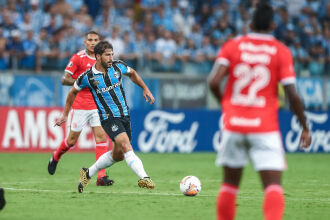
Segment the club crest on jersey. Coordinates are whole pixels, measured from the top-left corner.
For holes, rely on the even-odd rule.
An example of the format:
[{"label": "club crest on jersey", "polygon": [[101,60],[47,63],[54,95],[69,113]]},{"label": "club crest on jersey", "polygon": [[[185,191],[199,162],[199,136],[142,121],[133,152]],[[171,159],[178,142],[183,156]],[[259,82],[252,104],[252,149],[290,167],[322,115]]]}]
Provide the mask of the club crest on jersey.
[{"label": "club crest on jersey", "polygon": [[114,76],[117,78],[119,78],[119,74],[116,70],[114,73]]},{"label": "club crest on jersey", "polygon": [[93,82],[92,82],[94,86],[98,86],[99,85],[99,81],[94,80]]},{"label": "club crest on jersey", "polygon": [[118,126],[115,124],[113,124],[112,127],[112,131],[115,132],[118,130]]},{"label": "club crest on jersey", "polygon": [[68,67],[72,67],[73,64],[72,61],[70,61],[67,66]]}]

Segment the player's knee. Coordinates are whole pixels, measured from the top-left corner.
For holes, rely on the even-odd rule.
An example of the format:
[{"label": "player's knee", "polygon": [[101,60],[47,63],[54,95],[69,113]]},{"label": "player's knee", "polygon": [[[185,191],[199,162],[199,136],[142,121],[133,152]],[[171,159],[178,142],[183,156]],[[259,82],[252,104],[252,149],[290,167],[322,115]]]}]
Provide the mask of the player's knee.
[{"label": "player's knee", "polygon": [[113,155],[112,156],[114,160],[118,162],[123,160],[124,158],[124,153],[121,151],[117,152],[113,152]]},{"label": "player's knee", "polygon": [[107,140],[106,135],[104,134],[97,133],[96,135],[95,133],[95,138],[96,142],[106,142]]},{"label": "player's knee", "polygon": [[68,136],[67,141],[69,147],[73,147],[76,143],[77,142],[77,138],[73,137],[69,137]]},{"label": "player's knee", "polygon": [[131,143],[129,143],[123,142],[125,143],[120,143],[120,148],[121,148],[123,153],[125,153],[131,150],[132,150],[132,148],[130,144]]}]

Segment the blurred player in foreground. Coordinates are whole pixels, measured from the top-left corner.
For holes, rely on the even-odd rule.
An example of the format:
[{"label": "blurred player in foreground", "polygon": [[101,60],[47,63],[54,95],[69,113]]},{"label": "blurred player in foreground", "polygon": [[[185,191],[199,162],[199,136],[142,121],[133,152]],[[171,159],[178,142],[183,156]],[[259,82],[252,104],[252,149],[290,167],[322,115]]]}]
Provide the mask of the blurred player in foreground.
[{"label": "blurred player in foreground", "polygon": [[[272,7],[266,4],[259,4],[254,13],[251,28],[254,32],[228,41],[222,47],[209,77],[209,85],[212,92],[222,105],[223,123],[222,136],[216,163],[223,166],[224,174],[224,180],[217,199],[217,219],[226,220],[234,219],[236,205],[235,203],[243,168],[250,158],[256,171],[260,174],[264,190],[263,214],[266,220],[281,220],[284,212],[284,197],[281,182],[282,171],[286,168],[285,155],[279,130],[278,115],[278,99],[277,90],[279,82],[283,85],[292,111],[297,117],[302,127],[301,142],[301,147],[306,148],[311,144],[310,132],[307,126],[302,103],[297,93],[291,53],[288,48],[268,34],[274,28],[273,19],[274,13]],[[224,93],[222,98],[220,84],[227,75],[228,77]]]},{"label": "blurred player in foreground", "polygon": [[2,188],[0,188],[0,209],[1,211],[4,207],[6,203],[4,195],[4,189]]},{"label": "blurred player in foreground", "polygon": [[[108,141],[105,132],[102,127],[93,98],[89,90],[86,88],[81,91],[77,96],[72,106],[70,113],[68,126],[70,130],[68,137],[64,139],[59,147],[53,154],[48,165],[48,172],[52,175],[55,173],[57,165],[62,155],[75,145],[83,128],[89,123],[92,128],[94,134],[96,145],[96,160],[103,154],[107,152]],[[72,56],[65,70],[62,80],[62,85],[70,85],[72,86],[78,77],[80,75],[94,65],[96,61],[94,51],[95,45],[100,41],[99,34],[93,31],[89,31],[85,36],[84,42],[86,49],[79,52]],[[107,186],[111,185],[115,182],[107,177],[105,174],[105,170],[103,169],[98,172],[98,176],[96,184],[99,186]],[[110,148],[112,148],[112,144],[109,139]]]},{"label": "blurred player in foreground", "polygon": [[145,171],[141,160],[134,152],[130,142],[131,138],[131,129],[129,109],[127,105],[125,94],[122,85],[122,76],[125,75],[129,77],[131,81],[140,86],[143,90],[143,95],[146,101],[153,105],[154,98],[150,91],[136,71],[121,61],[117,60],[113,60],[113,46],[106,41],[101,41],[95,46],[94,51],[96,57],[96,61],[95,65],[83,74],[78,77],[68,95],[63,114],[55,123],[59,126],[65,122],[73,102],[79,91],[85,88],[90,90],[97,105],[98,111],[101,121],[102,126],[108,135],[114,142],[113,150],[104,154],[89,168],[82,168],[80,172],[80,181],[78,187],[78,192],[83,192],[84,187],[89,183],[91,177],[95,175],[100,170],[109,167],[115,163],[125,159],[127,164],[139,177],[138,185],[143,188],[148,188],[153,189],[155,185]]}]

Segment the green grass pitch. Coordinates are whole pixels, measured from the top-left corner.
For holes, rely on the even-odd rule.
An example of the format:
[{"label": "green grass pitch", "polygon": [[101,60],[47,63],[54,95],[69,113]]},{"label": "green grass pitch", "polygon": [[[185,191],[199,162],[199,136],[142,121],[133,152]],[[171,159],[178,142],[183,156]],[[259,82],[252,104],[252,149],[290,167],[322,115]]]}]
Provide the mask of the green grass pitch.
[{"label": "green grass pitch", "polygon": [[[79,171],[82,166],[90,166],[94,161],[94,153],[69,153],[64,155],[54,176],[50,176],[47,171],[47,166],[50,154],[35,154],[31,153],[19,154],[0,153],[0,187],[5,188],[6,206],[0,213],[0,219],[89,219],[132,219],[136,220],[143,219],[215,219],[215,202],[222,175],[221,169],[214,166],[216,153],[173,154],[138,154],[143,161],[146,171],[152,178],[157,186],[154,190],[140,189],[137,185],[138,178],[126,165],[124,161],[111,167],[109,174],[115,181],[115,185],[108,187],[96,187],[95,177],[82,194],[77,194],[77,185],[79,177]],[[287,160],[289,168],[284,174],[283,178],[286,201],[286,206],[284,219],[313,219],[323,220],[330,219],[330,154],[287,154]],[[263,194],[258,176],[249,165],[245,170],[237,201],[237,219],[251,220],[263,219],[261,205],[262,207]],[[196,197],[188,197],[181,195],[179,188],[179,182],[185,175],[195,175],[202,181],[202,192]]]}]

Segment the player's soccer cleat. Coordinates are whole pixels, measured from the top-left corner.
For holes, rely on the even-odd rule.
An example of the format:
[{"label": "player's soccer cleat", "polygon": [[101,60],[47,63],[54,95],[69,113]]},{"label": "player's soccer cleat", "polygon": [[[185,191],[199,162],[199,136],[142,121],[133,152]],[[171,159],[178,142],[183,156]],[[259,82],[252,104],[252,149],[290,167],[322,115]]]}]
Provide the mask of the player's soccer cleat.
[{"label": "player's soccer cleat", "polygon": [[48,171],[50,175],[53,175],[55,173],[58,162],[58,161],[55,160],[53,156],[54,155],[52,155],[48,165]]},{"label": "player's soccer cleat", "polygon": [[114,181],[114,180],[109,179],[108,176],[104,176],[98,179],[97,180],[96,185],[99,186],[109,186],[113,185]]},{"label": "player's soccer cleat", "polygon": [[88,168],[81,168],[80,173],[80,181],[78,185],[78,192],[81,193],[83,192],[85,186],[86,187],[89,183],[90,181],[89,172]]},{"label": "player's soccer cleat", "polygon": [[152,189],[156,186],[155,185],[151,179],[150,177],[145,177],[143,178],[138,181],[138,186],[141,188],[145,188]]}]

